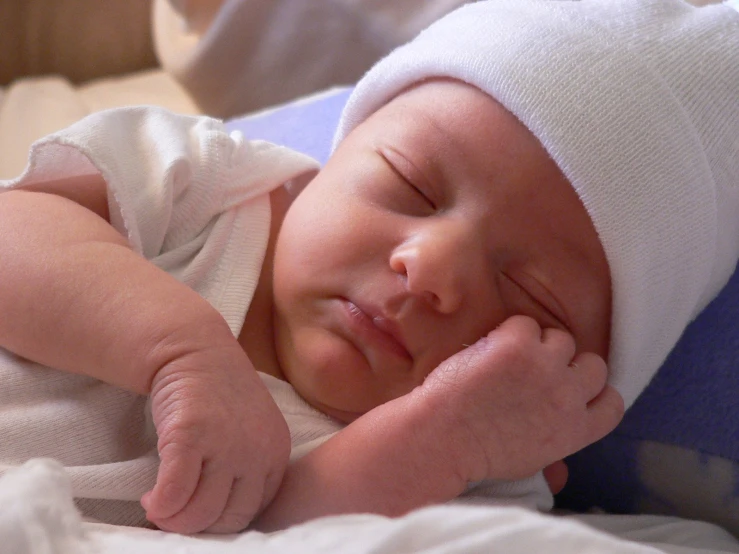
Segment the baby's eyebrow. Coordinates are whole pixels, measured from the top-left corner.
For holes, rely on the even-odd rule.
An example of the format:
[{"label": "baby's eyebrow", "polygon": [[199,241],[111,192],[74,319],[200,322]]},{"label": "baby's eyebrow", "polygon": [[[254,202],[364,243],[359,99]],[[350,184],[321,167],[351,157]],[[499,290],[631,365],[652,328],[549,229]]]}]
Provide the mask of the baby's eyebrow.
[{"label": "baby's eyebrow", "polygon": [[426,110],[418,109],[413,102],[405,102],[404,106],[406,109],[400,111],[400,116],[394,123],[401,129],[400,136],[411,136],[415,133],[426,135],[433,134],[443,139],[443,141],[434,141],[435,147],[432,151],[424,154],[423,164],[415,160],[416,167],[423,172],[426,178],[431,184],[435,182],[444,183],[453,183],[442,157],[453,160],[464,158],[464,149],[455,138],[450,135],[449,131],[431,116]]}]

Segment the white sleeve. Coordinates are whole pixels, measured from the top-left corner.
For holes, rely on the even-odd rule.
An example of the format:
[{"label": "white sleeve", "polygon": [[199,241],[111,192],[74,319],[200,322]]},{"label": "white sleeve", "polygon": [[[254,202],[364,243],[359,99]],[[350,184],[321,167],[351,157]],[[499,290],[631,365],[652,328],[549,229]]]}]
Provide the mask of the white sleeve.
[{"label": "white sleeve", "polygon": [[259,375],[285,418],[289,428],[291,439],[291,451],[290,460],[295,461],[321,445],[335,434],[345,427],[345,425],[310,406],[295,390],[289,383],[260,372]]},{"label": "white sleeve", "polygon": [[453,502],[468,504],[493,505],[507,505],[524,507],[541,511],[550,511],[553,507],[553,496],[541,471],[535,475],[527,479],[512,481],[488,480],[472,485],[469,490]]},{"label": "white sleeve", "polygon": [[99,173],[107,183],[111,224],[128,239],[133,249],[201,294],[222,313],[235,333],[239,330],[257,281],[269,234],[270,209],[268,192],[288,182],[306,180],[316,172],[318,164],[307,156],[261,141],[246,142],[239,131],[228,135],[221,121],[209,118],[178,115],[160,108],[136,107],[98,112],[57,133],[48,136],[33,144],[25,172],[17,179],[0,183],[0,188],[12,188],[55,179]]},{"label": "white sleeve", "polygon": [[100,173],[108,184],[111,222],[129,241],[135,250],[150,260],[166,250],[168,242],[179,242],[169,234],[183,235],[182,227],[190,228],[191,234],[202,228],[216,215],[241,202],[268,192],[286,182],[315,172],[317,163],[304,155],[261,141],[246,142],[238,131],[228,135],[221,120],[204,117],[183,116],[156,107],[136,107],[102,111],[89,116],[63,130],[40,139],[32,145],[26,170],[16,179],[0,183],[7,189],[50,180],[88,174]]},{"label": "white sleeve", "polygon": [[224,0],[193,1],[180,0],[155,0],[153,23],[154,42],[160,64],[184,86],[205,112],[223,117],[238,115],[263,107],[277,104],[336,85],[354,84],[372,64],[397,46],[406,42],[437,18],[463,4],[466,0]]}]

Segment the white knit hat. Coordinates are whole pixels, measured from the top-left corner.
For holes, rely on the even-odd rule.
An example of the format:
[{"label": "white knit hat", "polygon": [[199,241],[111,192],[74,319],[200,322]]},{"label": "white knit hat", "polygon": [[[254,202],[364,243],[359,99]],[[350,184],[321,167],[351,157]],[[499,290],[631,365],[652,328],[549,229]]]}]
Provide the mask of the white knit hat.
[{"label": "white knit hat", "polygon": [[474,85],[496,98],[535,134],[578,192],[600,236],[610,267],[613,291],[609,378],[629,407],[659,368],[689,322],[705,307],[733,274],[739,254],[739,13],[727,4],[697,8],[679,0],[489,0],[466,5],[431,26],[410,43],[394,51],[366,74],[350,97],[337,131],[336,143],[382,105],[415,82],[438,76],[455,78]]}]

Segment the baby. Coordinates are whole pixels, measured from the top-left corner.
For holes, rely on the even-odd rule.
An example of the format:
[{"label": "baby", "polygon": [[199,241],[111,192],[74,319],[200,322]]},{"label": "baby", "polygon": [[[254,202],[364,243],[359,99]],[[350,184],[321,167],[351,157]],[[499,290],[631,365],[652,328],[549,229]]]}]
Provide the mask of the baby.
[{"label": "baby", "polygon": [[[450,500],[478,481],[524,479],[609,432],[645,386],[687,324],[731,276],[739,254],[738,109],[728,98],[739,88],[739,15],[727,6],[695,9],[677,0],[562,2],[496,0],[476,3],[455,12],[382,61],[358,84],[341,121],[334,156],[316,177],[312,161],[280,148],[227,136],[218,121],[180,117],[147,107],[100,113],[34,145],[27,171],[0,195],[1,344],[3,461],[6,468],[34,456],[55,456],[67,466],[84,512],[110,521],[142,523],[128,508],[148,489],[142,500],[148,519],[162,528],[185,532],[239,530],[251,522],[266,530],[325,514],[364,511],[395,515],[429,503]],[[515,483],[494,481],[482,490],[512,497],[543,487],[535,477],[518,490]],[[303,424],[287,425],[268,389],[288,419],[313,418],[324,430],[302,438]],[[313,449],[286,467],[291,435]],[[146,433],[142,395],[149,395],[156,436]],[[317,412],[305,409],[285,381]]]}]

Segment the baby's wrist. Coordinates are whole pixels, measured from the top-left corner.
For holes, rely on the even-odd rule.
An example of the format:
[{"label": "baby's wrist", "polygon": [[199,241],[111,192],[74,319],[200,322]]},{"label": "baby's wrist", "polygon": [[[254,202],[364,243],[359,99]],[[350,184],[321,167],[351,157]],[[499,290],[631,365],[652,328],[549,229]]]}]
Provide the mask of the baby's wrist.
[{"label": "baby's wrist", "polygon": [[[205,361],[212,357],[214,361],[224,356],[220,355],[214,356],[207,353],[216,351],[227,352],[233,349],[235,356],[247,356],[231,333],[225,321],[214,318],[212,322],[192,322],[179,325],[177,329],[164,335],[146,354],[145,359],[143,377],[149,378],[143,386],[145,395],[153,393],[161,382],[173,378],[174,374],[195,374],[203,372]],[[232,364],[224,364],[218,367],[219,374],[234,368]],[[243,370],[243,366],[237,369]]]},{"label": "baby's wrist", "polygon": [[445,414],[446,410],[437,403],[436,399],[418,388],[399,400],[403,401],[402,411],[399,416],[404,422],[403,449],[416,453],[438,478],[444,478],[456,492],[450,499],[465,490],[468,482],[479,479],[480,470],[476,471],[470,463],[469,448],[465,445],[465,436],[456,429],[453,420]]},{"label": "baby's wrist", "polygon": [[465,410],[470,407],[458,407],[451,397],[455,394],[452,390],[427,391],[422,385],[408,396],[416,396],[413,402],[419,412],[419,427],[425,430],[426,440],[444,461],[446,467],[445,472],[459,482],[462,490],[466,489],[468,483],[480,481],[489,477],[487,463],[482,446],[466,423],[464,417],[460,417],[460,410]]}]

